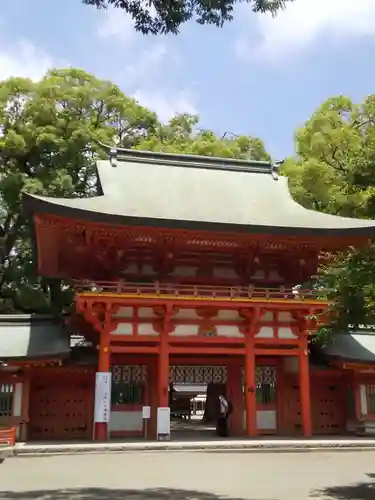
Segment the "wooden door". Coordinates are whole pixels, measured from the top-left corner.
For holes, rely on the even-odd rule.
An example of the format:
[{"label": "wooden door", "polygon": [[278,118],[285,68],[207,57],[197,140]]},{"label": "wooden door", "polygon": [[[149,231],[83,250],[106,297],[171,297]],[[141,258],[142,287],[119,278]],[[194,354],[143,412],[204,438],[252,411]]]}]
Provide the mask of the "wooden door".
[{"label": "wooden door", "polygon": [[94,395],[94,375],[86,373],[77,373],[73,375],[61,372],[58,376],[50,376],[46,373],[43,377],[38,377],[32,381],[30,397],[30,422],[28,435],[29,440],[44,441],[92,440],[93,405]]},{"label": "wooden door", "polygon": [[328,375],[324,376],[313,376],[311,384],[312,410],[313,433],[326,435],[333,434],[345,434],[346,413],[347,409],[346,400],[346,380],[342,377]]},{"label": "wooden door", "polygon": [[[342,377],[331,375],[326,372],[313,372],[310,376],[310,391],[313,434],[318,435],[345,434],[346,407],[346,380]],[[282,403],[281,407],[280,432],[284,435],[292,436],[302,434],[302,429],[300,399],[299,375],[291,375],[285,377],[282,391],[280,395]]]}]

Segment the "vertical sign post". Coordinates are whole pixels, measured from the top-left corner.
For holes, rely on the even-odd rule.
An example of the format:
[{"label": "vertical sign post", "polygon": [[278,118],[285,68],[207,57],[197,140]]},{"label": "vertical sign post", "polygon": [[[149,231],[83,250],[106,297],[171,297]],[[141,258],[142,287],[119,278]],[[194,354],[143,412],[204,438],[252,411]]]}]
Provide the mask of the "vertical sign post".
[{"label": "vertical sign post", "polygon": [[142,417],[144,424],[144,434],[145,440],[147,440],[149,436],[147,435],[149,434],[148,429],[149,425],[149,421],[151,417],[151,407],[149,406],[143,406],[142,409]]},{"label": "vertical sign post", "polygon": [[111,393],[111,372],[97,372],[96,375],[95,396],[94,417],[94,423],[109,423],[110,417]]}]

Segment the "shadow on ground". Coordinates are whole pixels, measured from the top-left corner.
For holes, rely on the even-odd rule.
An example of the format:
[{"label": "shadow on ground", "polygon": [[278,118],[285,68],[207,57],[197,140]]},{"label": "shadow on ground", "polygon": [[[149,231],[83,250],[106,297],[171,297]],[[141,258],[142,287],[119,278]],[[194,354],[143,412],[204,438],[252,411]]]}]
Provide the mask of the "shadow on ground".
[{"label": "shadow on ground", "polygon": [[[375,481],[365,482],[355,483],[348,485],[327,487],[323,489],[314,491],[310,496],[313,498],[321,498],[325,500],[375,500]],[[367,473],[366,475],[373,480],[375,479],[375,473]]]},{"label": "shadow on ground", "polygon": [[[240,498],[236,498],[213,494],[206,492],[187,490],[165,488],[136,490],[124,489],[92,488],[79,488],[75,489],[39,490],[19,492],[9,491],[0,491],[0,500],[244,500]],[[264,500],[279,500],[276,498],[270,498]],[[253,498],[248,500],[258,500]]]}]

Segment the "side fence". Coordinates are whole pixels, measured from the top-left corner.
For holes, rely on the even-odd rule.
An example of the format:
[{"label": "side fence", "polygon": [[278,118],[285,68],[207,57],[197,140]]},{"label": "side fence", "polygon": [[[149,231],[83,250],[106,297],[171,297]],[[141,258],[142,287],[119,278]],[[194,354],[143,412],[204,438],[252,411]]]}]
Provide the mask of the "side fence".
[{"label": "side fence", "polygon": [[5,429],[0,429],[0,447],[3,446],[13,446],[15,445],[16,435],[16,429],[14,428],[7,428]]}]

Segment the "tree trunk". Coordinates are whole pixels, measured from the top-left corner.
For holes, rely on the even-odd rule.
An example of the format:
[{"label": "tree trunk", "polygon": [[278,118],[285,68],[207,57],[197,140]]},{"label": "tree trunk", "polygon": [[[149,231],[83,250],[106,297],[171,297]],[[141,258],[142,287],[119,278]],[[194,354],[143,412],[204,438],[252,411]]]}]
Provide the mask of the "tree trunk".
[{"label": "tree trunk", "polygon": [[218,384],[210,383],[207,387],[205,409],[203,419],[204,423],[211,423],[216,422],[217,417],[218,413],[218,398],[220,394],[225,394],[226,386],[225,384]]}]

